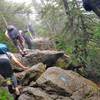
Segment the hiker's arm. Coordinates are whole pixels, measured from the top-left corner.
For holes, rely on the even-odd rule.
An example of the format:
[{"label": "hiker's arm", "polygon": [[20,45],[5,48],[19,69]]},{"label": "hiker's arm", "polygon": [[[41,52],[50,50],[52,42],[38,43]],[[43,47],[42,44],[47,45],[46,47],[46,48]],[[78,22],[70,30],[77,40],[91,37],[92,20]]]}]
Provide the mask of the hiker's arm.
[{"label": "hiker's arm", "polygon": [[17,65],[18,65],[25,70],[29,68],[29,67],[24,66],[13,54],[11,54],[12,58]]},{"label": "hiker's arm", "polygon": [[8,39],[10,39],[10,38],[7,31],[6,30],[5,34]]}]

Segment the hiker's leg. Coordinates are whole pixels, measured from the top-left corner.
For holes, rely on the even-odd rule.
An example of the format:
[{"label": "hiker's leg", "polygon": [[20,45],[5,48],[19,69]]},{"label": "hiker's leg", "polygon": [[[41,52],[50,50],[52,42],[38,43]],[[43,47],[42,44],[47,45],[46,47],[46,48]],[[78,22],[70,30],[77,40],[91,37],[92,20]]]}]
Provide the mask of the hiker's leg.
[{"label": "hiker's leg", "polygon": [[19,95],[20,93],[18,86],[17,79],[15,75],[13,74],[11,78],[12,80],[15,91],[16,95]]},{"label": "hiker's leg", "polygon": [[19,52],[23,57],[24,53],[21,47],[20,48],[20,44],[17,43],[19,42],[18,39],[14,39],[12,40],[15,46]]},{"label": "hiker's leg", "polygon": [[17,49],[19,51],[20,51],[20,47],[19,47],[17,39],[12,39],[12,41],[14,45]]},{"label": "hiker's leg", "polygon": [[26,37],[26,41],[25,41],[28,47],[28,49],[32,49],[32,43],[30,38],[28,37]]},{"label": "hiker's leg", "polygon": [[30,41],[26,44],[28,45],[28,49],[32,49],[32,43]]},{"label": "hiker's leg", "polygon": [[17,37],[19,43],[22,50],[24,50],[24,39],[23,41],[24,37],[23,39],[20,35]]},{"label": "hiker's leg", "polygon": [[17,87],[18,83],[17,85],[17,79],[15,75],[13,74],[11,78],[13,82],[14,87]]}]

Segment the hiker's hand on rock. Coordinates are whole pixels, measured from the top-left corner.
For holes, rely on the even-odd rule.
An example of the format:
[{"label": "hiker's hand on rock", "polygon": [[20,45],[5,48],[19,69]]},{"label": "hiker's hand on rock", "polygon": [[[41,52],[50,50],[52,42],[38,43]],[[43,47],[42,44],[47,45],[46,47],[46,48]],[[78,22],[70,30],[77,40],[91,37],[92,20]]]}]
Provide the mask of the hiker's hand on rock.
[{"label": "hiker's hand on rock", "polygon": [[28,70],[30,68],[28,67],[23,67],[23,70]]},{"label": "hiker's hand on rock", "polygon": [[16,77],[20,78],[24,77],[26,73],[24,72],[19,72],[21,73],[17,73],[16,76]]}]

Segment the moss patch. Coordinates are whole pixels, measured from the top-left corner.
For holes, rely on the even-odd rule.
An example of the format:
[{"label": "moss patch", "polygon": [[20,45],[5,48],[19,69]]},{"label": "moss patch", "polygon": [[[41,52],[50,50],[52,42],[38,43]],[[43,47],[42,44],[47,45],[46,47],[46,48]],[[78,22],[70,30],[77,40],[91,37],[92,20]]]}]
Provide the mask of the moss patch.
[{"label": "moss patch", "polygon": [[0,88],[0,100],[14,100],[13,96],[11,96],[11,95],[5,88],[1,87]]}]

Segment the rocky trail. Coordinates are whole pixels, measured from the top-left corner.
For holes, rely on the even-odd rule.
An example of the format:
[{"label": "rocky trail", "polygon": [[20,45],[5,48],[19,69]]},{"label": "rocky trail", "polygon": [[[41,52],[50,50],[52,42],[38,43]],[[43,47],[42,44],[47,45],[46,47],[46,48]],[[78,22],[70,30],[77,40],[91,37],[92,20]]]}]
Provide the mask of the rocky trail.
[{"label": "rocky trail", "polygon": [[[26,65],[31,66],[29,70],[25,71],[23,71],[13,64],[13,69],[16,73],[16,75],[18,79],[18,82],[19,80],[21,85],[20,92],[20,96],[18,96],[16,100],[100,100],[100,89],[96,84],[89,80],[83,77],[77,73],[71,70],[64,70],[65,67],[68,62],[69,56],[65,55],[63,51],[44,50],[41,50],[37,49],[35,50],[28,50],[28,55],[24,57],[22,57],[18,54],[15,54],[16,57],[22,62]],[[59,65],[59,62],[60,64],[62,60],[64,63],[64,65],[62,65],[62,69]],[[0,79],[3,80],[3,78]],[[18,75],[20,76],[17,76]]]}]

